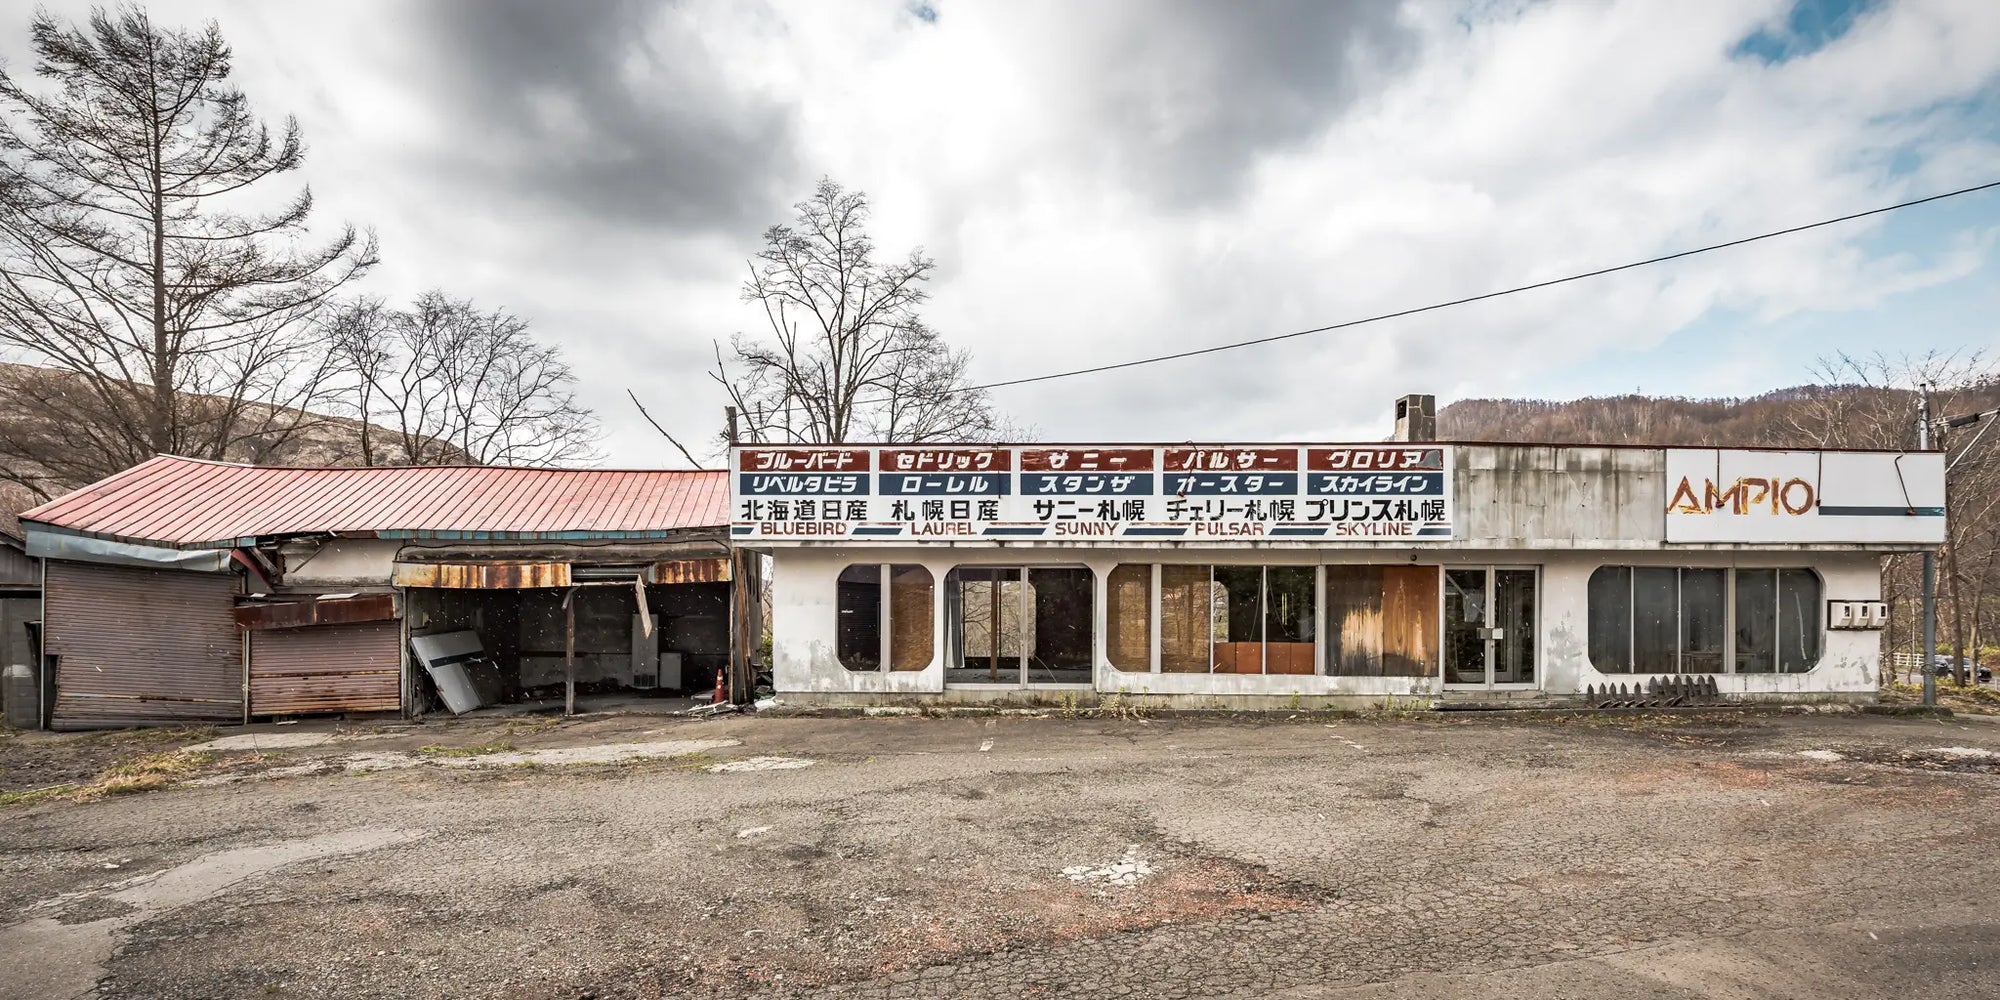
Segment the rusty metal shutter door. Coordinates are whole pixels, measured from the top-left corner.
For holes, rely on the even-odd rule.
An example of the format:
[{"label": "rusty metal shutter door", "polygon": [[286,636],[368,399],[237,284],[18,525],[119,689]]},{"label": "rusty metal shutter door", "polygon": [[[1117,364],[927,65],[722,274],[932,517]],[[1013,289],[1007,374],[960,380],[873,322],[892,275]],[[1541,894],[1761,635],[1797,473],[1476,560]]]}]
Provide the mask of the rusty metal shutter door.
[{"label": "rusty metal shutter door", "polygon": [[401,634],[399,621],[388,621],[261,630],[251,632],[251,713],[261,716],[318,713],[395,711],[400,708]]},{"label": "rusty metal shutter door", "polygon": [[231,722],[242,720],[242,643],[232,610],[236,579],[230,575],[106,566],[50,560],[46,566],[45,651],[59,657],[52,725],[58,729],[198,722]]}]

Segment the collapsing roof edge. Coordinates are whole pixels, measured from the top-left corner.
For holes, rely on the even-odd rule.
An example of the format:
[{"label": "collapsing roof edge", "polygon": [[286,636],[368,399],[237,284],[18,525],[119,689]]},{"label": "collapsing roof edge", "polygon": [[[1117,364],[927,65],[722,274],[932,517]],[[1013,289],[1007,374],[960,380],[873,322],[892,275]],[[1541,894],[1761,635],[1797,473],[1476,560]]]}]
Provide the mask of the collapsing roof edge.
[{"label": "collapsing roof edge", "polygon": [[728,519],[727,474],[709,471],[618,471],[492,467],[417,467],[297,469],[236,465],[160,456],[23,513],[23,522],[69,534],[179,548],[237,547],[264,538],[310,535],[347,535],[468,541],[667,540],[701,530],[723,531]]}]

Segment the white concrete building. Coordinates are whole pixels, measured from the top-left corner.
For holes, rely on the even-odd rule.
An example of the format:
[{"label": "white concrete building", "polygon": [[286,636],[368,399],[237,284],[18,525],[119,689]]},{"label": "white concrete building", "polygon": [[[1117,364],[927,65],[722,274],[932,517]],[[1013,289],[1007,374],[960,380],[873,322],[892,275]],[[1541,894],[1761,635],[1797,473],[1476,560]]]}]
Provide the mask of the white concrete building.
[{"label": "white concrete building", "polygon": [[1736,450],[1396,442],[1387,444],[738,447],[732,456],[733,541],[772,557],[772,660],[778,695],[794,705],[1090,703],[1104,698],[1187,707],[1419,707],[1460,701],[1588,702],[1669,682],[1728,700],[1872,700],[1878,688],[1882,555],[1931,547],[1943,540],[1944,474],[1937,453]]}]

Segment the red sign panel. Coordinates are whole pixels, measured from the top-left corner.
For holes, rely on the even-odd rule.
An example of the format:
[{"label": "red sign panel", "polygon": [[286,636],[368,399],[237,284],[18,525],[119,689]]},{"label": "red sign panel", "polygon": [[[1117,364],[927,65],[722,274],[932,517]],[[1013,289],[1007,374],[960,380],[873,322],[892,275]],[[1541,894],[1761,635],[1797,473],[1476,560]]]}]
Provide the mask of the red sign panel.
[{"label": "red sign panel", "polygon": [[1163,470],[1168,472],[1183,471],[1295,471],[1298,467],[1298,448],[1248,448],[1172,447],[1165,450]]},{"label": "red sign panel", "polygon": [[822,448],[802,449],[769,448],[765,449],[745,449],[741,451],[740,470],[745,472],[804,473],[825,472],[849,472],[868,471],[871,466],[871,450],[866,448]]},{"label": "red sign panel", "polygon": [[1114,472],[1151,471],[1154,467],[1154,450],[1149,448],[1109,449],[1085,448],[1021,449],[1021,470],[1027,472]]},{"label": "red sign panel", "polygon": [[945,448],[882,448],[880,454],[881,471],[914,473],[1008,471],[1012,469],[1012,452],[1001,449]]},{"label": "red sign panel", "polygon": [[1308,470],[1313,471],[1378,471],[1443,470],[1444,464],[1442,448],[1372,447],[1337,447],[1333,448],[1308,448],[1307,453]]}]

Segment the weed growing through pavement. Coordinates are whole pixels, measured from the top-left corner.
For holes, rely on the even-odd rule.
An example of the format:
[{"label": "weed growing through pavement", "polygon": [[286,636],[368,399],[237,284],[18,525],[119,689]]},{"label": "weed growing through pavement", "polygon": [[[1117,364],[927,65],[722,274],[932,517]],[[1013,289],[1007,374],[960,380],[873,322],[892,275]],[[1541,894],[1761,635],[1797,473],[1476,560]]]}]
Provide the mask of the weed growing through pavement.
[{"label": "weed growing through pavement", "polygon": [[426,756],[460,758],[473,757],[514,751],[515,747],[510,741],[496,743],[454,747],[437,744],[429,744],[419,747],[417,752]]}]

